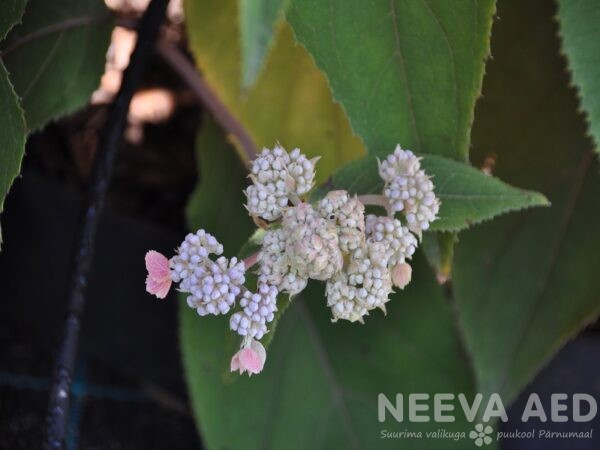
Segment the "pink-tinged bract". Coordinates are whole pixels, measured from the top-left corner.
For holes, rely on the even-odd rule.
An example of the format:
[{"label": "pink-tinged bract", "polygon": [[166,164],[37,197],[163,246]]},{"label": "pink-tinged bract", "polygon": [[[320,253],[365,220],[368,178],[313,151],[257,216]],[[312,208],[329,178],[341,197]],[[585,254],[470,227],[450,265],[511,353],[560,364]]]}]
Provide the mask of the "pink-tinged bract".
[{"label": "pink-tinged bract", "polygon": [[161,299],[166,297],[171,286],[172,281],[170,273],[168,258],[160,253],[153,250],[146,252],[145,259],[145,263],[148,274],[146,281],[146,288],[147,292]]},{"label": "pink-tinged bract", "polygon": [[252,340],[249,347],[244,347],[237,352],[232,358],[230,368],[231,371],[238,371],[241,373],[248,372],[249,375],[261,373],[266,359],[266,352],[262,344],[256,340]]}]

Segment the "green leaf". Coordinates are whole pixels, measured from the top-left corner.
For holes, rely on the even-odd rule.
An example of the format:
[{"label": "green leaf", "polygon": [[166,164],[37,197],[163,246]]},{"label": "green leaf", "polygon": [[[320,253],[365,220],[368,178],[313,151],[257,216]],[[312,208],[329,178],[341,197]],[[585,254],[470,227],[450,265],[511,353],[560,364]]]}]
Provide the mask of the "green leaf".
[{"label": "green leaf", "polygon": [[2,5],[0,5],[0,41],[4,38],[10,29],[18,22],[19,22],[23,14],[27,0],[3,0]]},{"label": "green leaf", "polygon": [[[432,223],[430,231],[458,231],[494,217],[500,214],[536,206],[545,206],[549,204],[542,194],[512,187],[493,177],[489,176],[467,164],[451,160],[440,156],[423,155],[422,166],[427,173],[433,177],[435,194],[441,199],[439,219]],[[376,160],[372,157],[367,157],[349,164],[334,174],[332,180],[334,189],[345,189],[355,194],[382,193],[383,183],[378,173]]]},{"label": "green leaf", "polygon": [[85,104],[99,83],[100,77],[104,70],[105,56],[108,46],[112,24],[108,11],[101,0],[82,0],[78,1],[66,0],[29,0],[22,23],[14,28],[0,47],[2,57],[26,114],[27,125],[30,130],[38,129],[52,119],[71,112]]},{"label": "green leaf", "polygon": [[596,142],[596,150],[600,152],[600,60],[598,56],[600,52],[600,4],[595,0],[559,0],[559,12],[558,17],[560,25],[560,33],[562,37],[562,49],[568,59],[573,81],[580,91],[582,107],[586,112],[590,127],[590,132]]},{"label": "green leaf", "polygon": [[281,17],[287,0],[239,0],[240,20],[240,29],[242,60],[242,88],[249,88],[256,81],[274,37],[276,24]]},{"label": "green leaf", "polygon": [[246,92],[240,88],[241,56],[236,0],[186,0],[184,4],[191,51],[207,82],[230,111],[246,127],[258,146],[272,147],[278,141],[288,149],[298,147],[309,156],[323,156],[319,162],[317,176],[322,181],[339,165],[365,153],[360,140],[352,135],[348,121],[341,107],[333,102],[325,77],[316,67],[303,47],[296,45],[288,24],[284,24],[279,28],[274,46],[269,53],[265,66],[254,86]]},{"label": "green leaf", "polygon": [[547,193],[553,207],[533,210],[517,216],[509,216],[463,233],[456,251],[454,273],[454,289],[463,330],[472,357],[480,391],[484,394],[497,391],[507,405],[563,344],[597,316],[600,309],[600,281],[597,264],[600,247],[600,212],[597,199],[600,192],[600,176],[592,151],[593,145],[585,136],[585,123],[577,111],[577,102],[559,53],[553,4],[546,2],[524,2],[513,0],[500,3],[499,15],[503,18],[495,27],[492,45],[494,60],[489,66],[484,89],[484,98],[478,107],[474,133],[473,160],[496,159],[495,171],[501,178]]},{"label": "green leaf", "polygon": [[[1,58],[0,60],[0,118],[2,118],[2,132],[0,132],[0,214],[3,210],[4,200],[14,180],[19,173],[25,146],[25,124],[22,110]],[[2,40],[11,28],[20,20],[23,13],[26,0],[5,0],[0,7],[0,40]],[[0,231],[0,246],[3,240]]]},{"label": "green leaf", "polygon": [[384,0],[369,2],[368,7],[361,0],[293,0],[287,16],[299,41],[306,46],[328,78],[335,97],[347,111],[354,131],[362,138],[370,152],[380,155],[391,152],[398,143],[417,152],[441,155],[461,160],[467,159],[474,104],[480,92],[485,60],[489,53],[489,36],[495,5],[494,0],[460,0],[450,2],[446,0]]},{"label": "green leaf", "polygon": [[[265,369],[260,375],[249,378],[241,375],[234,384],[222,384],[221,379],[222,367],[230,363],[231,354],[222,343],[231,338],[226,319],[208,318],[198,325],[199,318],[191,311],[181,310],[181,343],[186,354],[195,356],[185,359],[188,384],[194,409],[206,447],[210,449],[226,448],[251,450],[264,448],[291,449],[321,448],[412,449],[415,442],[424,443],[431,449],[463,449],[465,442],[425,438],[425,431],[439,429],[439,423],[402,424],[402,428],[423,432],[423,438],[418,440],[380,439],[381,429],[396,430],[400,426],[388,414],[386,422],[380,423],[377,418],[377,399],[380,392],[394,400],[397,393],[409,394],[415,392],[432,394],[440,392],[473,394],[472,380],[455,331],[451,312],[423,262],[420,258],[416,265],[417,276],[406,293],[392,300],[388,315],[374,314],[365,325],[330,323],[322,292],[311,293],[308,299],[296,299],[280,323],[276,338],[270,346]],[[457,421],[443,426],[450,432],[467,431],[470,427],[458,413]]]},{"label": "green leaf", "polygon": [[[469,397],[473,394],[473,379],[456,332],[452,312],[420,255],[414,261],[414,279],[410,286],[390,301],[387,317],[378,311],[368,317],[365,325],[342,323],[332,324],[321,287],[315,284],[294,300],[279,324],[276,337],[269,347],[265,369],[258,377],[237,376],[235,382],[223,375],[240,341],[229,328],[227,317],[200,317],[182,301],[180,309],[180,338],[186,378],[194,412],[206,449],[224,448],[249,450],[266,448],[289,449],[324,448],[414,448],[414,442],[425,442],[430,449],[463,449],[465,440],[427,439],[424,432],[440,428],[433,422],[401,426],[424,433],[420,440],[380,439],[381,429],[398,430],[399,424],[388,414],[386,422],[379,423],[377,413],[377,395],[384,392],[393,403],[396,393],[463,393]],[[203,227],[214,233],[225,246],[226,252],[242,244],[242,238],[249,234],[251,222],[241,204],[242,171],[232,149],[210,123],[206,123],[198,143],[202,180],[190,203],[188,215],[190,228]],[[457,421],[443,425],[450,432],[468,432],[472,427],[458,414]]]},{"label": "green leaf", "polygon": [[451,279],[455,245],[458,241],[457,233],[445,232],[429,233],[424,235],[421,245],[429,263],[436,275],[438,283],[443,284],[447,282]]},{"label": "green leaf", "polygon": [[[0,117],[2,120],[2,130],[0,133],[0,214],[3,209],[4,200],[12,183],[20,171],[21,161],[24,154],[26,130],[24,117],[17,98],[9,79],[7,71],[0,60]],[[2,242],[2,237],[0,232],[0,245]]]}]

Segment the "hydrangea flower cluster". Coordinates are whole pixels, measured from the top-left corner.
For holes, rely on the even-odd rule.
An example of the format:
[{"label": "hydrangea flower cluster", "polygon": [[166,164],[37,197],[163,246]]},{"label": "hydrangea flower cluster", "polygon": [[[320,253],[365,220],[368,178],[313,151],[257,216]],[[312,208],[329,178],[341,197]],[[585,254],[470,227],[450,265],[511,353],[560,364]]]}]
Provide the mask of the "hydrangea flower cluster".
[{"label": "hydrangea flower cluster", "polygon": [[423,231],[427,230],[431,222],[435,220],[439,211],[440,203],[434,192],[434,186],[431,180],[420,166],[420,160],[409,150],[404,150],[398,145],[393,153],[383,161],[379,163],[379,174],[385,183],[384,194],[389,203],[392,212],[403,212],[410,230],[418,236],[421,237]]},{"label": "hydrangea flower cluster", "polygon": [[[402,289],[410,282],[412,271],[409,261],[417,248],[422,234],[437,217],[440,205],[431,180],[421,167],[420,160],[411,151],[398,148],[379,164],[379,173],[384,183],[382,195],[355,196],[341,190],[331,192],[313,205],[302,198],[313,188],[317,158],[309,159],[297,149],[289,153],[279,145],[272,150],[266,149],[252,162],[250,177],[252,184],[246,189],[247,209],[257,224],[264,228],[259,252],[242,261],[222,256],[223,248],[216,238],[203,230],[188,234],[170,260],[156,251],[149,251],[146,256],[147,279],[146,286],[148,292],[160,298],[165,298],[173,282],[178,284],[178,290],[187,294],[187,304],[201,316],[230,314],[229,328],[241,336],[240,350],[232,357],[230,370],[255,374],[263,369],[266,359],[266,350],[260,341],[266,335],[278,309],[277,296],[285,293],[291,298],[305,288],[309,279],[326,282],[327,305],[331,308],[332,321],[345,320],[362,323],[371,310],[380,309],[384,312],[394,287]],[[388,216],[365,215],[365,204],[384,205]],[[258,276],[255,293],[245,286],[246,275],[252,269]]]}]

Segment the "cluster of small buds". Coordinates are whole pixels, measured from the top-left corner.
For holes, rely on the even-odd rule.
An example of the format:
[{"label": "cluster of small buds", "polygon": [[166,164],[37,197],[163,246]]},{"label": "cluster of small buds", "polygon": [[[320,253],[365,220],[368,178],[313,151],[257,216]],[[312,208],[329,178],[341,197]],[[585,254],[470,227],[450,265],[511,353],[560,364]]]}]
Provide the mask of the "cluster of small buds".
[{"label": "cluster of small buds", "polygon": [[274,286],[270,286],[263,281],[259,280],[258,292],[254,293],[246,290],[239,302],[242,310],[233,314],[230,319],[230,328],[242,336],[260,340],[267,332],[267,324],[272,322],[277,307],[276,303],[278,292]]},{"label": "cluster of small buds", "polygon": [[434,192],[434,185],[429,177],[421,168],[420,159],[409,150],[404,150],[398,145],[393,153],[379,164],[379,174],[385,183],[384,192],[392,212],[402,212],[406,218],[408,228],[420,237],[423,231],[427,230],[432,222],[436,219],[439,211],[440,203]]},{"label": "cluster of small buds", "polygon": [[240,286],[245,282],[245,267],[243,261],[239,261],[234,257],[229,261],[224,257],[220,257],[215,261],[207,260],[194,269],[190,276],[180,281],[179,291],[190,293],[187,299],[188,306],[195,309],[200,316],[211,315],[227,314],[235,303],[235,299],[241,292]]},{"label": "cluster of small buds", "polygon": [[393,153],[389,155],[385,160],[379,163],[379,174],[384,182],[389,183],[393,181],[397,176],[412,177],[420,170],[420,162],[419,158],[415,156],[413,152],[409,150],[402,150],[398,144]]},{"label": "cluster of small buds", "polygon": [[227,314],[235,303],[235,299],[240,293],[245,280],[245,264],[234,257],[230,260],[221,256],[214,261],[209,258],[210,254],[220,255],[223,251],[223,247],[214,237],[203,230],[199,230],[196,234],[188,234],[178,249],[176,254],[169,262],[172,281],[179,284],[179,291],[191,294],[187,298],[187,302],[190,307],[196,309],[197,313],[202,316],[210,314],[214,315]]},{"label": "cluster of small buds", "polygon": [[331,308],[334,322],[340,319],[363,322],[363,317],[367,315],[369,311],[378,308],[385,312],[385,305],[389,300],[389,296],[392,292],[392,281],[390,272],[381,261],[375,259],[368,248],[360,248],[354,251],[345,271],[339,273],[334,278],[327,282],[326,289],[328,304]]},{"label": "cluster of small buds", "polygon": [[340,249],[344,252],[350,252],[362,246],[364,242],[365,226],[364,205],[360,202],[356,196],[352,197],[344,190],[330,191],[318,204],[318,210],[320,214],[328,220],[333,221],[336,225],[339,238],[339,243]]},{"label": "cluster of small buds", "polygon": [[300,276],[297,269],[291,267],[286,252],[286,231],[280,228],[266,231],[263,238],[261,250],[258,257],[260,277],[268,284],[278,286],[280,292],[295,295],[302,291],[306,286],[308,281],[308,277]]},{"label": "cluster of small buds", "polygon": [[415,236],[397,219],[391,217],[368,215],[366,218],[366,229],[367,241],[370,243],[378,242],[384,244],[381,246],[369,246],[373,253],[379,253],[374,257],[388,267],[392,267],[412,257],[418,246],[418,242]]},{"label": "cluster of small buds", "polygon": [[285,253],[290,266],[298,271],[300,276],[318,280],[327,280],[342,268],[343,258],[339,243],[339,239],[335,225],[322,217],[307,203],[302,203],[297,206],[287,210],[283,218],[282,227],[286,235],[286,246]]},{"label": "cluster of small buds", "polygon": [[[419,244],[417,237],[436,219],[440,204],[433,191],[433,183],[421,168],[420,159],[411,152],[397,147],[395,151],[379,164],[379,173],[385,183],[382,195],[352,196],[346,191],[332,191],[313,206],[300,198],[313,187],[317,158],[309,159],[296,149],[289,153],[278,145],[272,150],[264,149],[251,166],[251,184],[246,191],[248,211],[258,224],[265,229],[259,251],[244,261],[222,257],[223,247],[214,237],[203,230],[187,235],[171,260],[152,250],[145,256],[148,275],[146,282],[147,291],[162,299],[166,296],[172,283],[178,283],[179,290],[188,294],[187,303],[201,315],[216,315],[232,313],[229,319],[230,329],[242,337],[240,349],[231,359],[231,370],[256,374],[262,370],[266,360],[266,350],[259,341],[269,332],[268,326],[274,319],[279,294],[297,295],[306,287],[309,279],[326,281],[327,304],[332,310],[332,320],[362,321],[374,309],[385,310],[394,286],[402,289],[411,281],[412,269],[409,262]],[[245,287],[246,273],[255,263],[258,276],[257,292],[252,292]],[[367,204],[385,206],[389,216],[364,215]],[[395,212],[403,212],[404,219],[394,218]],[[272,223],[260,222],[258,217]]]},{"label": "cluster of small buds", "polygon": [[316,158],[311,160],[302,154],[299,149],[294,149],[289,155],[281,146],[277,146],[272,150],[264,148],[262,152],[254,161],[251,168],[250,177],[253,183],[246,189],[247,202],[246,206],[251,215],[270,221],[278,219],[282,214],[290,201],[294,202],[302,195],[310,191],[314,183]]},{"label": "cluster of small buds", "polygon": [[352,322],[358,321],[364,323],[363,317],[369,314],[367,309],[358,303],[356,293],[356,288],[349,285],[348,276],[346,272],[340,272],[327,282],[326,287],[327,306],[331,308],[333,318],[332,321],[345,320]]}]

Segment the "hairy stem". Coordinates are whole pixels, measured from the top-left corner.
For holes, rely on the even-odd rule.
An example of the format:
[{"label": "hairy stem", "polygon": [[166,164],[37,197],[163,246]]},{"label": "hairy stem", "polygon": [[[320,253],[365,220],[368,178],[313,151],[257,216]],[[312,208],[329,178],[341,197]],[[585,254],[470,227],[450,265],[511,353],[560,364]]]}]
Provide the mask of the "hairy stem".
[{"label": "hairy stem", "polygon": [[245,267],[246,271],[253,267],[258,261],[259,255],[260,255],[260,251],[257,252],[249,256],[243,260]]},{"label": "hairy stem", "polygon": [[68,307],[63,338],[56,358],[50,395],[44,446],[46,450],[61,450],[65,448],[72,376],[76,358],[82,314],[85,306],[85,291],[92,262],[96,233],[100,217],[105,204],[107,189],[111,179],[114,163],[125,126],[130,102],[135,90],[140,82],[147,62],[152,54],[160,25],[163,21],[168,0],[152,0],[139,24],[137,43],[128,67],[124,73],[122,85],[110,108],[107,120],[101,132],[94,166],[87,187],[84,206],[81,213],[67,295]]},{"label": "hairy stem", "polygon": [[358,200],[364,205],[366,206],[370,205],[383,207],[387,212],[388,216],[393,217],[393,213],[391,209],[391,206],[387,198],[382,195],[372,194],[362,195],[358,196]]}]

